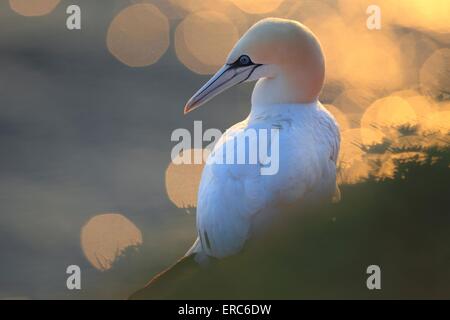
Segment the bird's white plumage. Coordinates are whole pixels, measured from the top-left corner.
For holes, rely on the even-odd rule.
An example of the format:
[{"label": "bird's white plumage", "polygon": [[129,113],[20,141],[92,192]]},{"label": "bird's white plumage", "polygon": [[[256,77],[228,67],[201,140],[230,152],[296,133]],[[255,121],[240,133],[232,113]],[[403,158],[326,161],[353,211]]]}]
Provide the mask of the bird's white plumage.
[{"label": "bird's white plumage", "polygon": [[[247,240],[264,228],[284,205],[296,203],[307,204],[324,199],[330,200],[336,191],[336,165],[340,141],[338,126],[332,115],[319,103],[318,97],[324,81],[325,67],[323,52],[319,41],[309,29],[297,21],[273,18],[267,18],[257,23],[248,30],[232,49],[225,64],[186,104],[185,113],[193,110],[223,91],[244,81],[258,80],[252,95],[252,108],[248,118],[229,129],[217,143],[203,171],[198,195],[197,214],[198,239],[187,254],[196,253],[197,261],[209,256],[220,258],[239,252]],[[235,138],[259,139],[247,131],[279,129],[278,172],[273,175],[261,175],[262,164],[223,164],[215,159],[234,149],[235,153],[239,152]]]},{"label": "bird's white plumage", "polygon": [[274,175],[260,175],[260,164],[218,164],[210,159],[204,169],[198,194],[197,227],[200,241],[194,246],[193,251],[205,253],[210,256],[221,258],[238,252],[247,240],[258,228],[258,224],[277,212],[278,206],[299,201],[305,202],[318,200],[320,198],[331,198],[335,191],[336,163],[339,146],[339,130],[333,117],[318,101],[310,104],[304,104],[253,106],[249,117],[244,121],[230,128],[216,145],[210,157],[215,157],[231,143],[237,148],[232,138],[243,134],[250,129],[266,129],[277,128],[279,132],[279,172]]}]

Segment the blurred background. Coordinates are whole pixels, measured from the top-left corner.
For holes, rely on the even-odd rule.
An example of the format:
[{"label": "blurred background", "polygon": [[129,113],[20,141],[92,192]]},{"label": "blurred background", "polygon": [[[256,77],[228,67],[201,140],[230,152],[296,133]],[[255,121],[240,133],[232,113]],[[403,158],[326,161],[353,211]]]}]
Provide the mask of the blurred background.
[{"label": "blurred background", "polygon": [[[188,98],[221,66],[233,45],[252,24],[264,17],[280,17],[298,20],[308,26],[320,39],[326,56],[327,78],[320,100],[335,116],[341,127],[342,143],[339,164],[339,184],[353,186],[372,180],[385,181],[396,177],[398,163],[426,161],[425,148],[446,148],[449,142],[450,120],[450,2],[445,0],[366,0],[111,0],[107,1],[7,0],[0,2],[0,198],[0,299],[81,298],[125,298],[157,273],[182,256],[195,239],[195,202],[202,165],[172,165],[170,155],[174,142],[169,141],[172,131],[178,128],[193,130],[193,120],[203,120],[203,127],[224,130],[248,115],[253,84],[244,84],[217,97],[209,106],[184,116],[183,107]],[[73,264],[80,265],[82,272],[82,291],[69,291],[66,287],[66,267]],[[66,9],[71,3],[81,7],[81,30],[68,30]],[[369,30],[365,24],[369,16],[365,11],[373,3],[381,8],[381,30]]]}]

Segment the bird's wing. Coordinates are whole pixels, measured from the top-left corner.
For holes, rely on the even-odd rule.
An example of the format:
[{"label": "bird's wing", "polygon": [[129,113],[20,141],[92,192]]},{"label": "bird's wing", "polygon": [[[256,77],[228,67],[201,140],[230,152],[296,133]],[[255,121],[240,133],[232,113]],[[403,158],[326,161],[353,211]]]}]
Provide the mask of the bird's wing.
[{"label": "bird's wing", "polygon": [[[209,161],[203,171],[198,195],[197,218],[197,226],[199,241],[197,248],[202,250],[208,255],[220,258],[239,252],[250,235],[254,226],[259,227],[278,205],[299,200],[306,191],[312,174],[306,170],[305,166],[309,161],[305,159],[308,151],[298,147],[298,142],[292,140],[292,136],[297,134],[285,124],[281,124],[286,126],[279,133],[279,171],[273,175],[263,175],[261,170],[273,164],[263,165],[259,160],[256,164],[252,164],[247,160],[247,164],[219,164]],[[238,152],[235,141],[243,136],[252,141],[252,136],[248,134],[249,130],[272,129],[273,122],[267,120],[259,122],[255,121],[250,124],[241,123],[230,128],[219,141],[216,145],[210,157],[216,159],[231,150]],[[271,149],[272,138],[268,138],[267,150]],[[251,149],[247,144],[246,157]]]},{"label": "bird's wing", "polygon": [[203,171],[198,195],[197,218],[197,226],[199,241],[197,248],[201,248],[208,255],[220,258],[238,252],[242,247],[249,235],[252,222],[252,217],[268,204],[271,200],[270,190],[267,189],[266,179],[260,174],[262,165],[258,163],[254,164],[223,164],[217,163],[219,158],[225,161],[223,155],[232,148],[237,154],[237,145],[233,139],[245,133],[247,129],[238,124],[228,130],[216,145]]}]

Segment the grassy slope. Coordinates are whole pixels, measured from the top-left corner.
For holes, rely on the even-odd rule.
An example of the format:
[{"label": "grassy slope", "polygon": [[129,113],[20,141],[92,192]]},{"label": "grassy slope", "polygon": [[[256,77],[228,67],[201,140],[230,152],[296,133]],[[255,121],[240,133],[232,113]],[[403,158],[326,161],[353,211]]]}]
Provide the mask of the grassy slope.
[{"label": "grassy slope", "polygon": [[[450,149],[441,151],[429,149],[425,163],[411,162],[400,164],[394,179],[379,181],[371,179],[363,183],[341,188],[343,200],[339,203],[299,214],[298,209],[285,215],[283,224],[277,225],[264,241],[249,245],[242,254],[213,264],[210,268],[201,270],[188,260],[157,283],[139,292],[132,298],[236,298],[284,298],[288,299],[311,298],[450,298]],[[372,264],[380,265],[382,273],[382,290],[369,291],[366,287],[366,267]]]}]

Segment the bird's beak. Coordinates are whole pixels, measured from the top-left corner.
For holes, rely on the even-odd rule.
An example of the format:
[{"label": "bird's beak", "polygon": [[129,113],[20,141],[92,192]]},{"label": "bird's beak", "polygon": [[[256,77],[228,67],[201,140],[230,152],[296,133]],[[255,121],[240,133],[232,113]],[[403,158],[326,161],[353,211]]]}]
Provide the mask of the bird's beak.
[{"label": "bird's beak", "polygon": [[228,89],[249,79],[251,75],[259,65],[254,64],[249,66],[237,67],[226,64],[204,85],[195,93],[185,105],[184,112],[186,114],[202,105],[220,93]]}]

